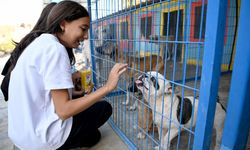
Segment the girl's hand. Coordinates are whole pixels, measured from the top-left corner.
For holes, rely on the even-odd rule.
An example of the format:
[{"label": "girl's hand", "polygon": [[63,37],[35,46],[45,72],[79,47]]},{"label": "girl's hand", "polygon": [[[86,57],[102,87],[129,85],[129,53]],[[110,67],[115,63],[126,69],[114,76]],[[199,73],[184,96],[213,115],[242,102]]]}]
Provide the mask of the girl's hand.
[{"label": "girl's hand", "polygon": [[105,86],[107,87],[108,92],[110,92],[115,89],[118,83],[120,75],[126,71],[127,70],[127,66],[129,65],[121,63],[116,63],[112,69],[111,70],[109,74],[108,80]]},{"label": "girl's hand", "polygon": [[77,71],[72,74],[72,78],[73,82],[76,80],[81,78],[81,75],[79,71]]},{"label": "girl's hand", "polygon": [[91,83],[89,84],[87,89],[85,89],[85,94],[90,94],[92,91],[94,87],[94,85],[95,84]]}]

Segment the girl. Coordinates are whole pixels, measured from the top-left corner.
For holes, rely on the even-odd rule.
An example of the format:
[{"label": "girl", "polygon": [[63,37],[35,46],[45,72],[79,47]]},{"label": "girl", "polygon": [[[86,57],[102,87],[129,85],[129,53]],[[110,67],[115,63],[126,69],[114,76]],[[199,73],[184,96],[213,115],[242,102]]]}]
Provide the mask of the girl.
[{"label": "girl", "polygon": [[22,149],[46,150],[53,149],[67,149],[79,147],[90,147],[94,145],[99,141],[101,136],[98,128],[106,122],[112,113],[112,107],[108,102],[99,100],[104,96],[116,88],[120,75],[127,70],[127,64],[115,64],[111,71],[107,82],[104,86],[92,93],[83,97],[77,99],[71,100],[71,90],[73,86],[71,75],[71,64],[74,59],[72,48],[78,47],[80,42],[88,38],[88,31],[90,24],[90,20],[89,15],[85,8],[76,2],[70,1],[61,1],[53,7],[48,17],[47,22],[46,30],[40,31],[34,31],[30,33],[29,38],[25,38],[19,43],[28,45],[21,54],[11,74],[9,88],[8,119],[8,133],[10,138],[16,146]]}]

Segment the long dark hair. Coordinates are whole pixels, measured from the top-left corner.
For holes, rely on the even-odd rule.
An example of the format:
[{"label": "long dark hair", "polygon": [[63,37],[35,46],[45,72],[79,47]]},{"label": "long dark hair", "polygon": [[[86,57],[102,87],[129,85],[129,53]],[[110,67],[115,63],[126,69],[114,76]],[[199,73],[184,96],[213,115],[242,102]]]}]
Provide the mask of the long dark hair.
[{"label": "long dark hair", "polygon": [[52,2],[48,4],[43,8],[43,9],[39,18],[32,30],[32,31],[39,30],[45,30],[46,28],[46,24],[48,16],[51,10],[57,3],[56,2]]},{"label": "long dark hair", "polygon": [[47,19],[49,14],[51,10],[57,3],[56,2],[52,2],[48,4],[43,8],[43,9],[38,20],[33,28],[29,34],[27,34],[24,38],[23,37],[19,43],[14,41],[13,41],[15,45],[15,48],[11,54],[11,56],[9,60],[8,59],[9,63],[6,67],[8,67],[9,68],[5,70],[7,70],[6,73],[12,71],[14,67],[16,64],[17,60],[27,46],[36,38],[41,34],[45,32]]},{"label": "long dark hair", "polygon": [[[89,15],[87,11],[83,6],[76,2],[68,0],[66,0],[58,3],[51,9],[47,15],[47,19],[43,18],[42,21],[46,21],[46,28],[40,28],[42,26],[38,25],[37,27],[40,27],[37,29],[33,30],[22,39],[16,46],[14,50],[11,55],[12,59],[11,58],[11,62],[15,67],[17,60],[24,50],[31,42],[42,34],[44,33],[48,33],[52,34],[61,33],[62,31],[60,24],[63,20],[65,20],[69,22],[84,17],[89,17]],[[68,53],[71,65],[74,65],[75,61],[75,58],[73,53],[72,48],[67,48],[66,46],[67,53]],[[42,16],[46,18],[46,15]]]},{"label": "long dark hair", "polygon": [[[67,1],[62,1],[57,4],[50,12],[47,21],[47,26],[46,24],[47,30],[47,32],[51,34],[60,33],[62,32],[62,30],[60,26],[60,23],[64,20],[70,22],[74,20],[76,20],[83,17],[89,17],[89,13],[87,11],[83,6],[76,2],[72,1],[69,1],[65,0]],[[73,52],[71,48],[66,48],[68,53],[71,64],[74,64],[75,62],[75,58]]]}]

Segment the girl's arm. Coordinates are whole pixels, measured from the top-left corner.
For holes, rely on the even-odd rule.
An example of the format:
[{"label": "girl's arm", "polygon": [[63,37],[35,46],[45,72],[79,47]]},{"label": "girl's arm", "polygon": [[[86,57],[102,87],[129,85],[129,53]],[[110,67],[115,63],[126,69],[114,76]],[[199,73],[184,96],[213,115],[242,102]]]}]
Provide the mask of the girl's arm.
[{"label": "girl's arm", "polygon": [[103,97],[114,89],[115,89],[119,80],[120,75],[127,70],[127,64],[123,64],[117,63],[112,69],[109,75],[108,81],[105,85],[94,92],[90,94],[80,98],[78,98],[74,100],[70,100],[68,92],[68,90],[66,89],[51,90],[52,97],[55,107],[56,112],[61,119],[64,120],[77,114],[85,110],[91,106],[98,101],[102,99],[102,97]]}]

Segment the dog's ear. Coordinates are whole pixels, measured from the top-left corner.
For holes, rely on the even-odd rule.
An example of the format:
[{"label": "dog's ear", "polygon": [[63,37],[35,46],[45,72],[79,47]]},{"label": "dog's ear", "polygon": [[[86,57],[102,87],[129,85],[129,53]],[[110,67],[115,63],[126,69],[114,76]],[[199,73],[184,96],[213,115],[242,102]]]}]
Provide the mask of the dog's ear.
[{"label": "dog's ear", "polygon": [[175,85],[173,85],[173,83],[168,82],[167,84],[166,82],[165,89],[165,94],[172,94],[174,92],[176,94],[178,94],[180,92],[180,88]]},{"label": "dog's ear", "polygon": [[175,85],[174,88],[174,92],[175,94],[179,94],[180,90],[180,88]]}]

